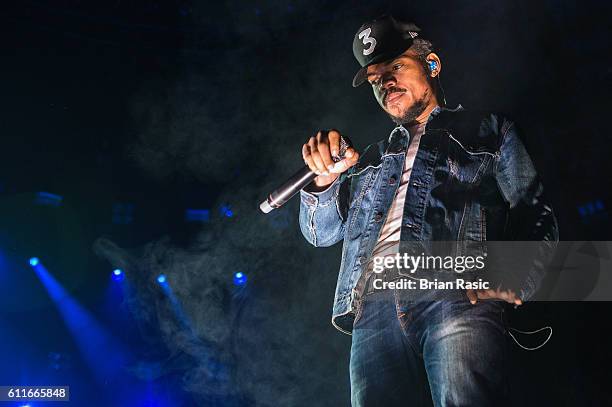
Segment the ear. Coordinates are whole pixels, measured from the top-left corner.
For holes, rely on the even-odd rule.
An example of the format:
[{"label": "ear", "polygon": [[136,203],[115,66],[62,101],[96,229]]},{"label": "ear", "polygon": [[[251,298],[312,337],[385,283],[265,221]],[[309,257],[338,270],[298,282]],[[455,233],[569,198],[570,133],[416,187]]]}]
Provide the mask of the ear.
[{"label": "ear", "polygon": [[429,73],[429,74],[432,78],[437,76],[440,74],[442,67],[441,61],[438,55],[432,52],[433,53],[429,53],[426,57],[427,64],[431,67]]}]

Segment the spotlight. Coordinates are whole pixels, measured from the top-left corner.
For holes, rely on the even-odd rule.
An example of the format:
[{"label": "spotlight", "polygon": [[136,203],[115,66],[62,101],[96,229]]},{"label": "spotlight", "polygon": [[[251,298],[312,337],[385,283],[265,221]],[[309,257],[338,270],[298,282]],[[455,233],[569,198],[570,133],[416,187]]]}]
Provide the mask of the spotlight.
[{"label": "spotlight", "polygon": [[39,259],[36,257],[32,257],[31,259],[30,257],[29,264],[33,267],[34,267],[38,265],[39,263]]},{"label": "spotlight", "polygon": [[227,217],[233,217],[233,212],[230,205],[228,204],[224,205],[223,204],[220,208],[221,215]]},{"label": "spotlight", "polygon": [[124,274],[122,270],[120,269],[114,269],[113,272],[113,277],[112,275],[113,280],[118,281],[122,280],[124,276]]},{"label": "spotlight", "polygon": [[240,286],[244,285],[246,283],[247,279],[247,278],[245,274],[241,272],[236,272],[234,275],[233,280],[235,285]]},{"label": "spotlight", "polygon": [[163,274],[162,274],[157,277],[157,279],[158,283],[162,284],[166,282],[166,276]]}]

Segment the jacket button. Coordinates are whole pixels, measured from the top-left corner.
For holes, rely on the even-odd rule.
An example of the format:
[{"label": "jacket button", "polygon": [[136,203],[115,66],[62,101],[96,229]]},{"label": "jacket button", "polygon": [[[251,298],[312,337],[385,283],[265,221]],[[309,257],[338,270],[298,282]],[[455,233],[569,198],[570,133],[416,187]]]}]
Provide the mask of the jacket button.
[{"label": "jacket button", "polygon": [[390,185],[394,185],[395,184],[397,180],[396,176],[391,176],[389,179],[389,183]]},{"label": "jacket button", "polygon": [[422,184],[418,181],[414,181],[413,180],[412,185],[417,188],[421,186]]},{"label": "jacket button", "polygon": [[376,214],[374,218],[375,221],[378,222],[382,219],[383,215],[381,212],[380,212],[376,213]]},{"label": "jacket button", "polygon": [[416,225],[411,223],[407,223],[406,226],[407,228],[416,230],[417,228],[417,226]]}]

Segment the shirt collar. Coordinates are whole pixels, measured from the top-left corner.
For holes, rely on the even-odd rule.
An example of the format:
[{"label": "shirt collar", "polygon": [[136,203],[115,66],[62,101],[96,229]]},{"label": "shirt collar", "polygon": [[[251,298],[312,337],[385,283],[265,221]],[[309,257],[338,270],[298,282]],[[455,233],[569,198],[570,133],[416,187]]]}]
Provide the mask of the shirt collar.
[{"label": "shirt collar", "polygon": [[[452,108],[436,106],[432,111],[427,120],[427,124],[433,119],[441,112],[446,111],[455,112],[460,111],[464,109],[462,105],[458,104],[455,108]],[[398,130],[401,134],[401,139],[405,139],[410,140],[410,134],[408,130],[405,126],[400,124],[394,128],[388,138],[388,142],[391,143],[392,139]]]},{"label": "shirt collar", "polygon": [[460,103],[454,108],[443,107],[437,106],[435,107],[430,114],[428,118],[428,122],[430,121],[441,112],[444,111],[457,112],[465,109],[463,107]]}]

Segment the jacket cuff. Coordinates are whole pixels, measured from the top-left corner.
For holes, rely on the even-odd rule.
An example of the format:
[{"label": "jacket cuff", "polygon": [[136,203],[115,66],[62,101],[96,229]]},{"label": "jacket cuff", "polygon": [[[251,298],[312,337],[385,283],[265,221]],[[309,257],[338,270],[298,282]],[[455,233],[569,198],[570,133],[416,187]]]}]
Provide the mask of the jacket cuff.
[{"label": "jacket cuff", "polygon": [[309,206],[313,206],[320,205],[324,206],[336,198],[337,194],[337,189],[340,183],[340,179],[343,177],[339,177],[324,190],[319,192],[315,192],[307,191],[308,186],[301,190],[300,193],[302,202]]}]

